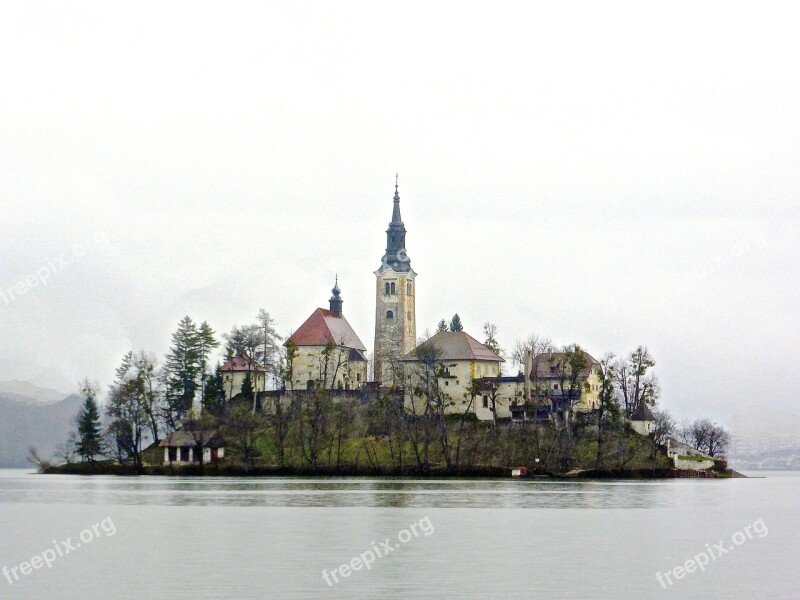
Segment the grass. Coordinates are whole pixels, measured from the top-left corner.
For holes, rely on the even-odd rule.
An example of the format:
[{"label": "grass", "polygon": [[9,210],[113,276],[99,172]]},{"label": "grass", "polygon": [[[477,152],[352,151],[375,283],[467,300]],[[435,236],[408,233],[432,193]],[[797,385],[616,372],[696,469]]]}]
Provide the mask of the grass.
[{"label": "grass", "polygon": [[713,459],[702,457],[686,455],[679,455],[677,459],[681,460],[699,462],[713,461]]}]

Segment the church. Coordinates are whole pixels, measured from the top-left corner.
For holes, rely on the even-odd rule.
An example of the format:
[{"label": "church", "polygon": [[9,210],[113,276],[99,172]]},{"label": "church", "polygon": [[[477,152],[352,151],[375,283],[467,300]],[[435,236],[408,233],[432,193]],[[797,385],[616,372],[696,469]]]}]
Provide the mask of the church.
[{"label": "church", "polygon": [[[440,396],[447,399],[447,413],[472,412],[480,420],[504,419],[521,422],[542,417],[539,412],[557,408],[564,403],[564,370],[557,367],[564,361],[560,353],[548,353],[527,359],[522,372],[515,376],[503,376],[502,367],[504,359],[464,331],[441,331],[418,346],[416,334],[416,277],[406,247],[406,229],[401,216],[399,186],[396,178],[391,217],[386,233],[386,245],[379,267],[375,272],[375,318],[373,363],[370,369],[366,346],[345,317],[344,301],[337,277],[326,308],[316,308],[284,344],[286,352],[286,374],[283,389],[266,391],[263,379],[255,378],[258,397],[286,400],[295,393],[324,390],[366,401],[375,398],[380,387],[400,393],[408,410],[414,414],[424,409],[421,388],[433,368]],[[587,354],[587,367],[579,375],[580,391],[569,395],[570,403],[579,412],[592,412],[598,405],[598,362]],[[241,375],[246,357],[237,357],[222,368],[226,383]],[[524,398],[537,398],[534,409]],[[436,365],[428,364],[434,355]]]},{"label": "church", "polygon": [[[329,308],[317,308],[283,345],[287,349],[288,385],[292,390],[324,389],[353,390],[363,389],[369,378],[366,348],[344,316],[343,301],[337,279],[329,303]],[[396,177],[391,221],[386,232],[387,240],[380,267],[376,272],[376,300],[373,379],[377,386],[390,386],[397,383],[400,359],[416,347],[415,284],[416,273],[412,269],[405,245],[406,230],[401,217],[398,181]]]}]

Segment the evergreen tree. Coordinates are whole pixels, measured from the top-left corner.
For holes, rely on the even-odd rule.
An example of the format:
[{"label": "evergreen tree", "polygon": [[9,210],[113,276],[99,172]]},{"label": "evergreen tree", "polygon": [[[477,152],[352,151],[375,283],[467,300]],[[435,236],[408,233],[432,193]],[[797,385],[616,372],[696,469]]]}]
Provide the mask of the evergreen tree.
[{"label": "evergreen tree", "polygon": [[441,319],[443,320],[440,320],[437,326],[437,333],[442,332],[448,331],[448,325],[446,319]]},{"label": "evergreen tree", "polygon": [[463,326],[460,318],[457,313],[452,316],[449,328],[451,332],[459,332],[463,331]]},{"label": "evergreen tree", "polygon": [[221,372],[221,365],[218,363],[213,373],[209,374],[206,379],[203,397],[203,409],[214,415],[221,415],[225,402],[225,395],[223,379]]},{"label": "evergreen tree", "polygon": [[208,361],[211,351],[219,346],[220,342],[214,338],[215,332],[205,320],[200,326],[197,333],[198,345],[198,360],[201,390],[201,399],[205,403],[205,391]]},{"label": "evergreen tree", "polygon": [[171,414],[170,422],[180,418],[191,409],[198,385],[198,376],[200,372],[201,344],[197,327],[190,317],[186,316],[179,323],[178,328],[172,336],[172,344],[166,357],[165,364],[167,373],[166,382],[168,407]]},{"label": "evergreen tree", "polygon": [[96,400],[96,386],[85,379],[81,384],[81,392],[84,397],[84,403],[76,419],[78,432],[77,445],[77,451],[83,461],[94,462],[96,456],[102,452],[103,438],[101,432],[100,416]]},{"label": "evergreen tree", "polygon": [[254,390],[253,383],[250,370],[246,374],[241,386],[241,393],[245,396],[249,398],[253,396]]}]

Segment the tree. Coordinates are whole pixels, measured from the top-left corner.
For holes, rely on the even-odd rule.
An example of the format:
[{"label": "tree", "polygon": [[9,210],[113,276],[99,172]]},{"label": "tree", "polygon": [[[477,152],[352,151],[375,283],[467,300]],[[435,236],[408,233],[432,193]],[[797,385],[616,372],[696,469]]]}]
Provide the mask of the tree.
[{"label": "tree", "polygon": [[41,456],[35,446],[29,446],[28,451],[26,458],[27,460],[36,466],[39,473],[43,473],[52,466],[51,463]]},{"label": "tree", "polygon": [[159,432],[164,412],[163,402],[164,398],[164,391],[161,385],[158,370],[158,364],[155,355],[142,350],[138,353],[129,357],[135,370],[136,377],[140,382],[142,395],[140,399],[142,409],[146,415],[148,428],[153,442],[159,441]]},{"label": "tree", "polygon": [[298,348],[296,344],[290,340],[286,342],[284,365],[282,369],[282,378],[284,382],[288,382],[290,390],[294,391],[294,381],[295,377],[294,366],[294,362],[298,355]]},{"label": "tree", "polygon": [[724,454],[730,441],[730,435],[728,431],[710,419],[706,418],[700,418],[690,422],[685,419],[678,431],[681,441],[701,452],[705,453],[713,457],[717,457]]},{"label": "tree", "polygon": [[221,365],[218,363],[215,368],[214,372],[208,375],[206,379],[206,384],[204,389],[203,402],[203,410],[208,411],[215,415],[220,415],[224,407],[226,397],[224,387],[224,383],[221,371]]},{"label": "tree", "polygon": [[448,331],[448,324],[446,320],[442,318],[437,325],[437,330],[436,328],[437,333],[444,332]]},{"label": "tree", "polygon": [[201,393],[201,399],[205,400],[205,390],[208,360],[212,351],[219,346],[220,342],[214,338],[215,332],[205,320],[200,326],[197,332],[197,357],[199,370]]},{"label": "tree", "polygon": [[460,317],[456,312],[453,316],[450,322],[449,328],[451,332],[459,332],[463,331],[463,326]]},{"label": "tree", "polygon": [[251,374],[248,370],[242,382],[241,389],[241,394],[248,398],[252,396],[254,392],[254,388],[252,380]]},{"label": "tree", "polygon": [[257,447],[258,441],[269,429],[269,421],[264,411],[252,411],[249,405],[243,402],[235,402],[228,406],[223,419],[222,428],[224,438],[227,445],[250,467],[254,466],[255,459],[260,455]]},{"label": "tree", "polygon": [[179,323],[178,328],[172,335],[172,344],[165,360],[165,369],[167,409],[167,419],[169,427],[173,430],[177,428],[177,421],[188,413],[192,407],[198,385],[198,376],[200,372],[201,344],[197,327],[189,316],[185,316]]},{"label": "tree", "polygon": [[664,444],[667,437],[670,437],[674,435],[676,430],[676,424],[674,419],[670,413],[665,409],[653,411],[655,419],[653,426],[652,432],[654,440],[657,444]]},{"label": "tree", "polygon": [[193,443],[194,456],[201,472],[204,470],[204,453],[205,449],[216,436],[216,431],[218,427],[218,421],[216,417],[209,413],[199,413],[190,409],[183,424],[182,430],[188,433]]},{"label": "tree", "polygon": [[626,416],[630,416],[642,402],[649,406],[654,406],[660,395],[660,387],[657,379],[651,370],[656,364],[646,347],[639,346],[636,350],[632,351],[625,360],[618,361],[615,368],[617,382],[621,392]]},{"label": "tree", "polygon": [[500,347],[497,340],[497,326],[489,321],[483,324],[483,329],[485,337],[484,345],[488,347],[494,353],[499,356],[503,356],[503,351]]},{"label": "tree", "polygon": [[257,316],[257,322],[259,326],[260,348],[259,361],[265,372],[271,374],[276,380],[280,378],[281,369],[280,360],[280,347],[279,343],[282,339],[275,329],[275,321],[265,309],[261,308]]},{"label": "tree", "polygon": [[94,462],[96,456],[102,453],[103,438],[101,431],[100,416],[96,400],[97,392],[97,385],[85,378],[80,385],[80,391],[84,398],[84,403],[76,419],[78,436],[77,441],[77,451],[83,462]]},{"label": "tree", "polygon": [[597,442],[596,469],[601,467],[606,432],[610,425],[618,421],[620,414],[615,383],[613,363],[615,355],[608,353],[600,360],[597,419],[598,431]]},{"label": "tree", "polygon": [[112,449],[119,462],[131,461],[140,472],[143,466],[141,454],[144,431],[148,426],[154,428],[152,432],[157,437],[157,425],[151,424],[151,417],[149,411],[153,405],[153,389],[148,387],[154,367],[151,361],[144,352],[134,355],[129,351],[123,358],[120,366],[116,371],[116,378],[109,391],[109,402],[106,408],[106,413],[109,423],[106,433],[112,444]]},{"label": "tree", "polygon": [[524,367],[525,355],[526,351],[530,352],[531,357],[535,357],[540,354],[553,351],[554,348],[552,340],[550,338],[537,333],[531,333],[526,338],[517,340],[511,353],[511,357],[514,363]]}]

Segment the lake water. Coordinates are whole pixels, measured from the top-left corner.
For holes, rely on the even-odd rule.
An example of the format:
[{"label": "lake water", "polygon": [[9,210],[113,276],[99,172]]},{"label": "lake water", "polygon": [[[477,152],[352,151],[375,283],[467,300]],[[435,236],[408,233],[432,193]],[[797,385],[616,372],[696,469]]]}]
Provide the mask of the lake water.
[{"label": "lake water", "polygon": [[[18,470],[0,470],[0,569],[0,599],[271,598],[765,598],[800,598],[800,511],[800,473],[752,473],[767,478],[727,480],[672,480],[637,482],[555,482],[544,480],[269,479],[41,476]],[[682,565],[693,572],[672,571]]]}]

